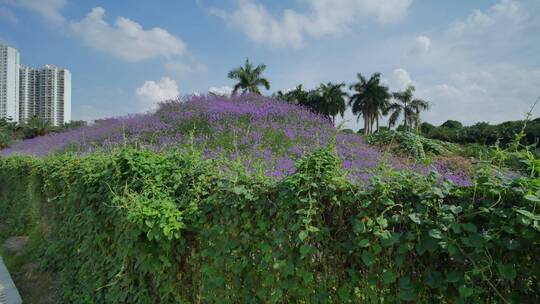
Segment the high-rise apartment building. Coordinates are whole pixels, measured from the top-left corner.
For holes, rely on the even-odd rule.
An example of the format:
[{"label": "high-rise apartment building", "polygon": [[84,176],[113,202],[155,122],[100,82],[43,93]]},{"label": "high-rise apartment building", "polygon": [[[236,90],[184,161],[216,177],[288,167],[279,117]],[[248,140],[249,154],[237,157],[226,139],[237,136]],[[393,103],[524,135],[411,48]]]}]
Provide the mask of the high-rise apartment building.
[{"label": "high-rise apartment building", "polygon": [[38,92],[36,84],[37,82],[37,72],[31,68],[21,65],[20,70],[20,81],[19,86],[20,90],[19,97],[19,121],[26,121],[30,118],[38,115],[38,111],[37,107],[38,103]]},{"label": "high-rise apartment building", "polygon": [[20,120],[25,121],[34,116],[48,121],[53,125],[60,125],[71,120],[71,73],[67,70],[51,65],[46,65],[42,68],[36,70],[26,67],[21,68],[20,79],[21,94],[20,103]]},{"label": "high-rise apartment building", "polygon": [[[2,48],[14,50],[17,55],[17,65],[15,81],[11,84],[16,92],[16,95],[7,95],[5,104],[8,104],[6,114],[2,116],[2,79],[0,75],[0,117],[10,117],[14,121],[24,122],[33,117],[37,117],[43,119],[56,126],[66,123],[71,121],[71,74],[69,70],[50,65],[46,65],[39,69],[35,69],[25,66],[19,65],[19,57],[18,53],[15,49],[0,45],[0,56],[2,55]],[[0,73],[7,68],[0,57]]]},{"label": "high-rise apartment building", "polygon": [[5,118],[15,122],[19,121],[19,67],[20,61],[19,53],[16,49],[0,44],[0,118]]}]

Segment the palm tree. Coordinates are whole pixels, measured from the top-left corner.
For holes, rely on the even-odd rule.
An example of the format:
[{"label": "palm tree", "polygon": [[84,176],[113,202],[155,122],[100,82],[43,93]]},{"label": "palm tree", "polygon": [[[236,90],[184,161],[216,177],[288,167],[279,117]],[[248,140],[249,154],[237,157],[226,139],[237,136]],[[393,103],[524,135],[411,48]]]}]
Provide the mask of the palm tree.
[{"label": "palm tree", "polygon": [[373,125],[376,124],[377,131],[379,127],[379,118],[386,113],[391,95],[387,86],[383,85],[380,78],[380,73],[373,73],[368,81],[362,74],[358,73],[357,76],[359,81],[351,85],[350,88],[356,92],[349,100],[349,106],[351,106],[354,115],[358,115],[358,120],[362,115],[364,122],[364,134],[369,134],[373,132]]},{"label": "palm tree", "polygon": [[308,103],[308,96],[309,92],[304,90],[302,85],[300,83],[295,89],[288,91],[285,93],[281,91],[281,90],[274,94],[274,97],[284,101],[286,101],[293,104],[298,104],[306,106]]},{"label": "palm tree", "polygon": [[318,107],[318,112],[325,116],[327,116],[333,125],[335,125],[335,118],[339,113],[342,118],[347,107],[345,98],[349,95],[341,89],[346,85],[344,83],[336,84],[330,82],[326,84],[321,84],[318,90],[320,93],[320,99]]},{"label": "palm tree", "polygon": [[34,116],[28,120],[26,124],[23,125],[23,131],[25,139],[28,139],[33,138],[39,136],[43,136],[50,132],[52,128],[50,122],[44,119],[37,116]]},{"label": "palm tree", "polygon": [[228,78],[239,81],[234,87],[232,94],[236,95],[237,91],[241,89],[243,94],[247,92],[256,94],[260,95],[259,86],[264,86],[267,90],[270,89],[269,81],[261,76],[265,69],[266,69],[266,65],[262,64],[255,67],[250,62],[248,58],[247,58],[244,64],[244,66],[230,71],[228,74]]},{"label": "palm tree", "polygon": [[405,129],[413,127],[419,128],[418,127],[420,124],[420,112],[429,109],[429,102],[422,99],[414,98],[415,87],[411,85],[407,87],[404,91],[398,92],[393,93],[393,96],[398,102],[393,103],[388,106],[387,111],[388,113],[392,112],[389,119],[389,128],[395,125],[401,114],[403,111],[403,125]]}]

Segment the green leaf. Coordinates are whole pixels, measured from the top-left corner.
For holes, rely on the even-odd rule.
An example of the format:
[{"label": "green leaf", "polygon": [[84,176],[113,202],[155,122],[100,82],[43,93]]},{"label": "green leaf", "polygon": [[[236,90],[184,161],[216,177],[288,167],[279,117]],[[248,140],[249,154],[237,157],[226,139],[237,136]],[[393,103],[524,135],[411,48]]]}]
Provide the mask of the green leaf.
[{"label": "green leaf", "polygon": [[365,250],[364,249],[361,256],[362,260],[366,266],[370,267],[371,266],[375,263],[376,259],[375,255],[369,251]]},{"label": "green leaf", "polygon": [[300,248],[300,250],[301,256],[305,256],[311,252],[312,248],[311,246],[307,245],[302,245]]},{"label": "green leaf", "polygon": [[399,290],[400,288],[399,294],[399,298],[404,301],[415,301],[417,296],[413,285],[411,281],[410,277],[406,276],[400,279],[399,284]]},{"label": "green leaf", "polygon": [[363,240],[359,241],[358,246],[362,248],[368,247],[370,244],[370,240],[368,239],[361,239]]},{"label": "green leaf", "polygon": [[474,224],[470,223],[466,223],[462,224],[463,229],[466,231],[470,232],[475,233],[477,232],[477,228]]},{"label": "green leaf", "polygon": [[316,232],[320,231],[320,229],[314,226],[308,226],[307,229],[307,231],[312,232]]},{"label": "green leaf", "polygon": [[301,232],[300,230],[299,237],[300,241],[302,241],[302,242],[307,238],[308,234],[308,232],[304,230],[302,230]]},{"label": "green leaf", "polygon": [[517,209],[516,212],[521,214],[526,217],[533,220],[540,220],[540,216],[534,214],[526,210],[522,209]]},{"label": "green leaf", "polygon": [[384,217],[380,216],[376,218],[376,221],[380,227],[385,228],[388,226],[388,222]]},{"label": "green leaf", "polygon": [[457,215],[462,212],[462,207],[460,206],[451,205],[449,208],[451,212],[455,214],[456,215]]},{"label": "green leaf", "polygon": [[358,234],[362,234],[366,232],[367,230],[365,223],[361,221],[355,220],[353,224],[353,231]]},{"label": "green leaf", "polygon": [[540,202],[540,199],[535,195],[527,194],[529,195],[525,195],[524,198],[529,201],[537,203]]},{"label": "green leaf", "polygon": [[304,271],[303,273],[302,271],[302,277],[304,281],[304,283],[308,284],[313,281],[314,276],[312,275],[314,274],[308,271]]},{"label": "green leaf", "polygon": [[455,233],[457,234],[461,233],[461,228],[460,224],[456,222],[452,222],[450,225],[450,229]]},{"label": "green leaf", "polygon": [[338,296],[340,300],[344,303],[345,303],[349,302],[350,298],[349,292],[345,286],[343,286],[338,289]]},{"label": "green leaf", "polygon": [[429,231],[429,235],[433,238],[438,239],[442,239],[443,237],[441,231],[437,229],[432,229],[430,230]]},{"label": "green leaf", "polygon": [[449,272],[448,271],[446,281],[450,283],[456,283],[461,280],[462,276],[460,273],[453,271]]},{"label": "green leaf", "polygon": [[387,270],[387,271],[384,272],[382,277],[385,284],[391,284],[395,282],[397,277],[396,276],[392,271]]},{"label": "green leaf", "polygon": [[416,213],[412,213],[407,216],[412,220],[410,221],[412,221],[417,224],[421,225],[422,223],[420,216],[420,214]]},{"label": "green leaf", "polygon": [[502,278],[509,280],[512,280],[516,278],[517,274],[514,265],[510,264],[503,264],[499,262],[497,265],[498,271]]},{"label": "green leaf", "polygon": [[415,289],[402,289],[399,294],[399,298],[404,301],[415,301],[416,299],[416,292],[413,290]]},{"label": "green leaf", "polygon": [[434,288],[438,288],[441,284],[442,280],[442,275],[441,273],[437,271],[433,271],[432,269],[427,269],[424,275],[424,281],[429,287]]},{"label": "green leaf", "polygon": [[273,291],[270,298],[270,303],[276,303],[280,302],[281,299],[283,295],[283,291],[281,289],[277,289]]},{"label": "green leaf", "polygon": [[459,288],[459,293],[461,297],[466,298],[467,298],[473,295],[475,289],[467,287],[464,285],[460,287]]},{"label": "green leaf", "polygon": [[378,254],[382,251],[382,247],[380,245],[376,244],[372,247],[373,249],[373,253],[377,255]]},{"label": "green leaf", "polygon": [[395,232],[390,233],[389,231],[389,236],[390,237],[381,239],[381,245],[385,247],[389,247],[398,244],[400,239],[400,234],[396,232]]},{"label": "green leaf", "polygon": [[458,252],[458,248],[453,244],[449,243],[447,246],[448,253],[452,256],[454,255]]}]

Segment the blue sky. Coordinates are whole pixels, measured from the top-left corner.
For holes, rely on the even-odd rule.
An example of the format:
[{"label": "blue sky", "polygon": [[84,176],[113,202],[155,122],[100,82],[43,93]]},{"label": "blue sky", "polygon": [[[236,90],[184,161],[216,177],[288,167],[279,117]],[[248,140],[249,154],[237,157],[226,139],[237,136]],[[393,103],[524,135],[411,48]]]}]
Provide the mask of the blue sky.
[{"label": "blue sky", "polygon": [[[265,63],[268,67],[266,75],[272,85],[270,92],[290,89],[301,83],[309,89],[327,81],[352,83],[359,71],[366,76],[379,71],[392,90],[399,90],[410,84],[417,86],[417,95],[432,102],[432,108],[422,119],[438,124],[448,119],[457,119],[469,124],[478,121],[498,122],[522,118],[540,92],[540,47],[540,0],[457,1],[395,0],[290,0],[286,1],[244,0],[77,1],[73,0],[0,0],[0,41],[20,50],[22,64],[36,67],[49,63],[68,68],[73,73],[73,118],[89,120],[101,117],[147,111],[160,99],[195,92],[205,93],[211,88],[227,91],[234,83],[227,78],[227,71],[241,64],[247,56],[256,63]],[[353,129],[359,125],[348,112],[345,119]]]}]

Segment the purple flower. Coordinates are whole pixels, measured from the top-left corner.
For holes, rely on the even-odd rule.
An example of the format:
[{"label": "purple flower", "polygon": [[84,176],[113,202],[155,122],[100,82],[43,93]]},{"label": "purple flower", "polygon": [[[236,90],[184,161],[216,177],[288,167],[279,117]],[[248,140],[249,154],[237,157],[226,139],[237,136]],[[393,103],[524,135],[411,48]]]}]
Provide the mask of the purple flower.
[{"label": "purple flower", "polygon": [[381,152],[378,148],[368,145],[360,135],[339,133],[327,119],[300,106],[257,95],[241,95],[228,98],[213,96],[191,96],[163,103],[155,113],[142,114],[101,120],[90,126],[20,142],[8,149],[0,151],[0,156],[19,154],[26,154],[41,157],[54,153],[69,151],[81,154],[91,153],[97,150],[109,150],[121,145],[135,145],[160,151],[177,149],[183,151],[193,146],[201,150],[204,157],[238,159],[245,165],[249,172],[255,172],[257,168],[261,168],[270,176],[279,178],[295,173],[295,160],[319,148],[334,145],[345,169],[352,182],[366,183],[382,161],[398,170],[411,169],[426,175],[431,171],[438,171],[443,179],[448,179],[459,185],[470,185],[471,181],[467,174],[438,163],[431,166],[407,165],[399,158]]}]

